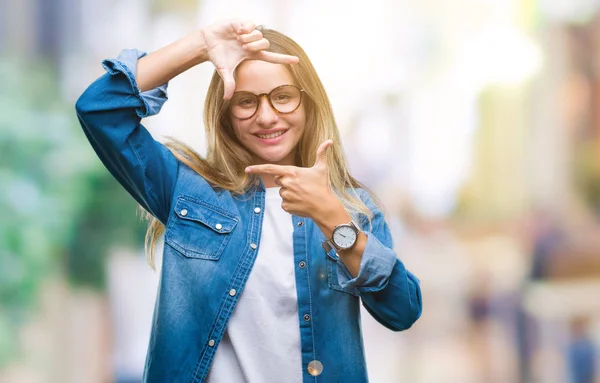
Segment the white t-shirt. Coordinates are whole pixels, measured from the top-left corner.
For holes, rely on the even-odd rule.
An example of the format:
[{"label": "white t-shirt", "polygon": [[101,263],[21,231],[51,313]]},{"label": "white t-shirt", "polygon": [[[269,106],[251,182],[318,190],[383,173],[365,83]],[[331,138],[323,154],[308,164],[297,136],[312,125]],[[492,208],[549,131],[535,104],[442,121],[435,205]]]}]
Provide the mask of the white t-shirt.
[{"label": "white t-shirt", "polygon": [[294,270],[293,239],[293,227],[290,214],[282,209],[279,188],[267,188],[263,224],[258,255],[245,287],[229,322],[225,334],[218,347],[207,379],[207,383],[233,383],[302,382],[301,352],[297,297]]}]

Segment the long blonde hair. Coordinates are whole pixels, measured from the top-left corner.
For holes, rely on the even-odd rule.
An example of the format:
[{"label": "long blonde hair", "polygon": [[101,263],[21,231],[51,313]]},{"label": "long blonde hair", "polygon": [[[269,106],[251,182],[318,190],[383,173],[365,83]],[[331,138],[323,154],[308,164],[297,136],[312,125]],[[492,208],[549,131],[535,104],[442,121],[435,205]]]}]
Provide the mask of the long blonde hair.
[{"label": "long blonde hair", "polygon": [[[306,124],[305,131],[298,144],[296,152],[296,166],[309,167],[315,163],[317,147],[327,139],[332,139],[335,143],[327,149],[327,158],[330,185],[351,215],[362,213],[370,220],[373,214],[356,193],[356,188],[367,189],[350,175],[344,153],[340,144],[341,140],[330,103],[324,88],[316,72],[304,50],[293,40],[280,32],[260,27],[262,34],[270,43],[269,51],[291,55],[299,56],[299,64],[288,65],[288,69],[305,94],[302,101],[306,112]],[[207,156],[203,158],[188,146],[174,139],[166,145],[178,160],[199,174],[214,187],[225,189],[235,194],[244,194],[252,180],[243,170],[253,162],[249,152],[241,145],[234,132],[229,111],[229,103],[223,99],[224,84],[221,78],[215,70],[208,90],[204,107],[204,123],[207,140]],[[150,221],[145,240],[145,248],[149,265],[155,269],[154,250],[156,242],[164,232],[165,226],[157,219],[146,212],[146,216]]]}]

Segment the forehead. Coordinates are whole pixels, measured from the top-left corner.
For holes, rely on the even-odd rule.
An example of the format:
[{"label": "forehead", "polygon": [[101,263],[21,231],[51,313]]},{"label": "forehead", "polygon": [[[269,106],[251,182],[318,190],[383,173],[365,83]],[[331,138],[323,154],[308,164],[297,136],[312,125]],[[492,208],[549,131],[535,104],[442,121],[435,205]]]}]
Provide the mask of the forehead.
[{"label": "forehead", "polygon": [[236,86],[235,91],[249,91],[256,94],[269,92],[274,88],[283,85],[296,83],[293,77],[285,65],[279,64],[275,64],[259,60],[244,60],[238,67],[235,74]]}]

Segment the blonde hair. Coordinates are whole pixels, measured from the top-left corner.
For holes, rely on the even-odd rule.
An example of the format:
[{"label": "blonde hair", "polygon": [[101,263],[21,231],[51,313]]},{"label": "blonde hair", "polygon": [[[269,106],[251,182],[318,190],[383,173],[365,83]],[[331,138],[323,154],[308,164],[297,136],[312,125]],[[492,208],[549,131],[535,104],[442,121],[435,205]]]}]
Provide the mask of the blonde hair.
[{"label": "blonde hair", "polygon": [[[286,66],[298,84],[304,91],[303,103],[306,115],[306,127],[296,149],[296,166],[309,167],[315,163],[317,147],[327,139],[332,139],[335,143],[327,149],[327,164],[329,168],[329,182],[332,189],[338,196],[349,213],[353,216],[362,213],[371,221],[372,213],[366,205],[362,202],[355,189],[360,188],[369,190],[350,175],[344,153],[340,144],[341,140],[330,103],[324,88],[316,72],[304,50],[293,40],[280,32],[259,27],[263,35],[270,43],[270,52],[299,56],[299,63]],[[204,107],[204,123],[207,140],[207,154],[205,160],[189,147],[181,142],[174,140],[166,144],[178,160],[199,174],[214,187],[225,189],[235,194],[244,194],[252,180],[243,170],[252,163],[252,156],[241,144],[235,135],[229,112],[229,103],[223,99],[224,84],[222,79],[215,70],[208,90]],[[161,222],[146,212],[146,216],[150,221],[145,240],[145,248],[149,265],[154,269],[154,248],[157,241],[164,232],[165,228]]]}]

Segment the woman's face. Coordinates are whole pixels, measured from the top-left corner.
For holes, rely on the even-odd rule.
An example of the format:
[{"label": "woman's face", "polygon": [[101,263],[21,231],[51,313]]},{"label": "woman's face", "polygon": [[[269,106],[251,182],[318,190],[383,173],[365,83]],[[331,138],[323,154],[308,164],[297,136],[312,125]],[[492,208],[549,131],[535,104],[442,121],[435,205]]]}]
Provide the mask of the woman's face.
[{"label": "woman's face", "polygon": [[[231,108],[230,113],[234,131],[243,146],[252,154],[255,164],[267,163],[285,165],[294,165],[296,147],[305,130],[306,117],[303,103],[293,112],[285,114],[277,112],[271,105],[266,97],[259,97],[258,102],[258,108],[252,117],[244,119],[236,118]],[[258,60],[246,60],[239,65],[236,71],[236,92],[249,92],[255,95],[270,93],[273,89],[286,85],[296,85],[295,81],[284,65],[270,63]],[[277,90],[272,95],[271,99],[275,104],[282,105],[290,99],[290,95],[285,92],[281,93]],[[239,98],[237,103],[235,92],[232,100],[232,109],[237,105],[244,108],[248,105],[252,105],[251,98]],[[284,87],[278,89],[292,89]],[[282,110],[286,108],[278,106]]]}]

